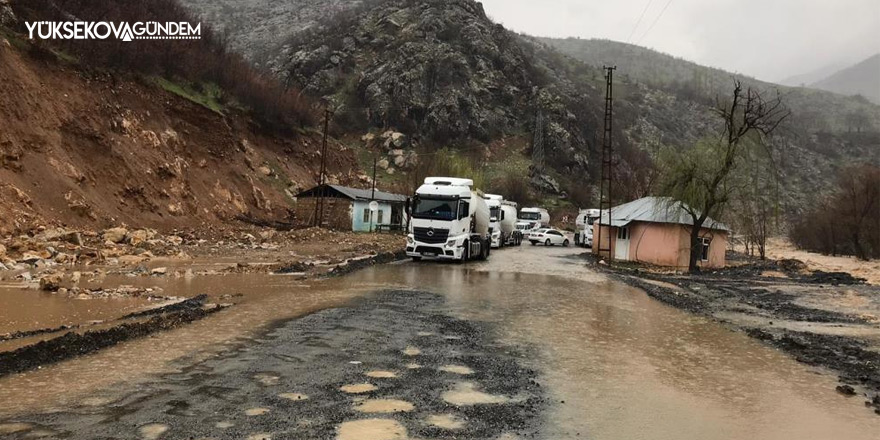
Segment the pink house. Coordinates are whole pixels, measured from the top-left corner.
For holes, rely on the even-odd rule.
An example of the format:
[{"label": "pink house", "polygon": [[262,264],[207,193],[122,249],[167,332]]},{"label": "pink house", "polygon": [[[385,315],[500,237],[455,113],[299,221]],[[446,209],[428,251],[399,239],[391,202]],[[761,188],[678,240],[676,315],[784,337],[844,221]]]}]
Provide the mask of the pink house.
[{"label": "pink house", "polygon": [[[667,198],[648,197],[612,208],[610,219],[607,211],[602,213],[601,228],[598,220],[594,225],[593,254],[601,254],[605,259],[609,257],[609,248],[614,260],[641,262],[655,265],[686,269],[688,265],[690,249],[690,234],[693,223],[683,204]],[[706,220],[700,232],[701,242],[701,253],[700,266],[706,268],[720,268],[725,266],[727,245],[729,230],[726,226],[710,218]]]}]

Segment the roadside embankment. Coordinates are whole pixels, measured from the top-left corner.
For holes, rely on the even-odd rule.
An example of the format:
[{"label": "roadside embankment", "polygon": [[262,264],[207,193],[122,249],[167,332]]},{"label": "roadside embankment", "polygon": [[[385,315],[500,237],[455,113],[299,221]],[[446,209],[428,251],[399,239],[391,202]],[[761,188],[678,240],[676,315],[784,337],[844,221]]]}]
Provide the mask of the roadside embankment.
[{"label": "roadside embankment", "polygon": [[[0,376],[23,371],[102,349],[118,343],[176,327],[202,318],[255,296],[295,290],[298,282],[343,275],[371,265],[388,263],[402,258],[403,238],[396,235],[362,234],[336,232],[315,228],[293,231],[253,228],[218,233],[177,231],[165,234],[153,230],[119,227],[97,232],[61,228],[41,229],[20,236],[0,239]],[[273,290],[264,293],[262,286],[270,286]]]},{"label": "roadside embankment", "polygon": [[601,264],[595,265],[619,280],[644,290],[650,296],[669,305],[711,318],[790,354],[799,361],[812,366],[830,369],[838,374],[841,384],[837,390],[847,396],[864,395],[867,405],[880,415],[880,287],[869,285],[863,280],[841,272],[833,273],[811,270],[798,260],[780,260],[745,264],[737,267],[694,275],[666,272],[646,267],[619,264],[611,267]]}]

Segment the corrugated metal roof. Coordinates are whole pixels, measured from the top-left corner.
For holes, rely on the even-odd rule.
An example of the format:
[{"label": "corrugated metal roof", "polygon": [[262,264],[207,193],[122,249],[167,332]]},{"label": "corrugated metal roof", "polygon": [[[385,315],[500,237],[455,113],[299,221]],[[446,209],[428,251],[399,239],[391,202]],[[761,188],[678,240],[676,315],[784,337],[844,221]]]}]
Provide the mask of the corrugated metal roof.
[{"label": "corrugated metal roof", "polygon": [[[684,204],[665,197],[647,197],[612,208],[610,224],[616,227],[623,227],[634,221],[661,223],[667,223],[687,225],[693,225],[693,220],[684,208]],[[703,226],[708,229],[730,231],[728,227],[708,217]],[[608,211],[603,211],[602,216],[602,224],[609,224]]]},{"label": "corrugated metal roof", "polygon": [[340,192],[353,199],[360,200],[372,200],[403,203],[407,200],[406,196],[375,190],[375,197],[373,197],[372,189],[359,189],[346,187],[335,185],[328,185],[332,188]]}]

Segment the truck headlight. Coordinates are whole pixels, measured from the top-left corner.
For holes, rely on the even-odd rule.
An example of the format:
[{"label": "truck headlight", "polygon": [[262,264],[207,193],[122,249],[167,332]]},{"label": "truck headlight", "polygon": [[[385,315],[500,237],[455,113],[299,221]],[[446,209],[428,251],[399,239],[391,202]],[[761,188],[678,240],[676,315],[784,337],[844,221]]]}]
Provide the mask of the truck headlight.
[{"label": "truck headlight", "polygon": [[497,238],[500,237],[501,234],[500,231],[495,231],[497,232],[493,232],[492,236],[493,238]]},{"label": "truck headlight", "polygon": [[414,242],[414,238],[410,235],[406,236],[407,244],[413,244]]},{"label": "truck headlight", "polygon": [[453,239],[449,240],[448,240],[446,244],[446,247],[455,247],[457,240]]}]

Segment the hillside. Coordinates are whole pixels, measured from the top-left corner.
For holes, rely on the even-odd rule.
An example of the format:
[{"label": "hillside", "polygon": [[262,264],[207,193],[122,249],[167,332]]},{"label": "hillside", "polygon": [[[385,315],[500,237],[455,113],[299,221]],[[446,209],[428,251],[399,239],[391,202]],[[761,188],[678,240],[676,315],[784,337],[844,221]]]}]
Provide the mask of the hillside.
[{"label": "hillside", "polygon": [[232,49],[251,59],[258,57],[270,46],[274,46],[279,39],[285,39],[312,26],[322,19],[359,4],[359,0],[180,0],[181,4],[188,7],[199,15],[201,19],[215,26],[216,30],[227,37]]},{"label": "hillside", "polygon": [[839,71],[828,77],[820,81],[811,84],[810,87],[828,91],[848,96],[855,95],[861,95],[876,104],[880,105],[880,54],[877,54],[855,65]]},{"label": "hillside", "polygon": [[[256,122],[242,110],[228,109],[223,115],[194,100],[179,95],[182,88],[169,82],[156,82],[138,75],[81,68],[67,56],[44,52],[0,28],[0,143],[0,236],[41,226],[62,225],[92,229],[124,224],[161,229],[221,230],[244,219],[284,221],[290,219],[291,194],[315,181],[312,171],[317,167],[319,136],[307,130],[294,137],[259,133]],[[334,180],[349,182],[358,178],[352,153],[333,144],[331,172]]]}]

